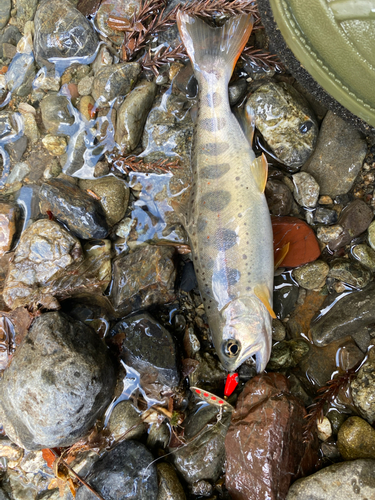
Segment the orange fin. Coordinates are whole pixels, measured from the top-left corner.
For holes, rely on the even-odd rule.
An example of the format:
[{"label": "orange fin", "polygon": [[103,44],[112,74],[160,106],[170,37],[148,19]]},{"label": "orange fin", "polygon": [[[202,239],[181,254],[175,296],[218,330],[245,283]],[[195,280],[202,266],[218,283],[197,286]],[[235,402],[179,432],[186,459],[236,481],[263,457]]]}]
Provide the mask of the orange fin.
[{"label": "orange fin", "polygon": [[276,315],[273,310],[270,304],[270,295],[268,289],[265,285],[256,285],[254,288],[254,292],[255,294],[264,305],[268,311],[272,318],[276,319]]},{"label": "orange fin", "polygon": [[251,170],[256,183],[260,189],[261,193],[264,193],[267,181],[268,171],[268,165],[267,160],[263,152],[262,156],[257,158],[252,162],[251,166]]},{"label": "orange fin", "polygon": [[289,251],[290,246],[290,242],[288,242],[278,251],[275,257],[275,262],[274,266],[275,270],[280,266],[285,258]]},{"label": "orange fin", "polygon": [[255,128],[255,112],[251,105],[246,103],[244,111],[246,126],[246,135],[251,147],[253,144],[253,140]]}]

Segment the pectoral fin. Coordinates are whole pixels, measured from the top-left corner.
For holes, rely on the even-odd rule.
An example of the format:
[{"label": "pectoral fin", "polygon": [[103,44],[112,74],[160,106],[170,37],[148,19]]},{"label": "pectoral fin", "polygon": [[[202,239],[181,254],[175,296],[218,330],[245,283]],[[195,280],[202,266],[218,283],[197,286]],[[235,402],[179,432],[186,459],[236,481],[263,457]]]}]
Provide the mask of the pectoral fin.
[{"label": "pectoral fin", "polygon": [[270,297],[268,289],[265,285],[256,285],[254,289],[255,294],[264,305],[270,314],[272,318],[276,319],[276,316],[270,304]]},{"label": "pectoral fin", "polygon": [[280,266],[285,258],[289,251],[290,246],[290,242],[288,242],[279,250],[277,252],[275,256],[275,261],[274,266],[275,270]]},{"label": "pectoral fin", "polygon": [[260,189],[261,193],[265,193],[264,192],[266,185],[268,173],[268,165],[267,160],[263,152],[262,156],[257,158],[252,162],[251,166],[251,170],[256,183]]}]

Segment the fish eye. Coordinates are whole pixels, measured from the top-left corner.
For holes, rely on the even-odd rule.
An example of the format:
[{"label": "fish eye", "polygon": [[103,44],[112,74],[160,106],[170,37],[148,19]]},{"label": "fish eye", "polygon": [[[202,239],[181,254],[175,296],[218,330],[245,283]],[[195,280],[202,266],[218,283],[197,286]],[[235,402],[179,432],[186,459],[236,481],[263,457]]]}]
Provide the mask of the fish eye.
[{"label": "fish eye", "polygon": [[313,126],[313,122],[309,120],[304,122],[303,122],[299,129],[299,131],[303,134],[307,133],[312,127]]},{"label": "fish eye", "polygon": [[241,348],[241,345],[239,341],[233,339],[229,339],[226,343],[223,344],[223,351],[226,356],[232,358],[238,356],[239,353]]}]

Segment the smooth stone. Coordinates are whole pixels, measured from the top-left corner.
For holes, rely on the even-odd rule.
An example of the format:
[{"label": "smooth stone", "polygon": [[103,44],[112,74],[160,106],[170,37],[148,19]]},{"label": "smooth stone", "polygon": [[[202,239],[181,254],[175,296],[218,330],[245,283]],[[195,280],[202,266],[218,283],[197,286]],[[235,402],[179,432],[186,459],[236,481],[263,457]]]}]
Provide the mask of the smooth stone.
[{"label": "smooth stone", "polygon": [[102,45],[98,52],[97,56],[91,66],[92,69],[95,76],[103,67],[107,66],[110,66],[113,62],[113,57],[109,51],[107,47],[103,46]]},{"label": "smooth stone", "polygon": [[285,500],[369,500],[375,497],[375,481],[374,477],[375,465],[375,460],[366,459],[360,459],[354,461],[335,464],[326,467],[312,475],[298,480],[291,486]]},{"label": "smooth stone", "polygon": [[225,438],[230,422],[231,412],[224,412],[218,425],[217,420],[219,409],[214,406],[206,406],[199,409],[187,417],[183,423],[184,431],[184,436],[188,444],[179,448],[170,448],[173,452],[171,456],[175,467],[189,485],[191,485],[201,480],[216,481],[222,472],[225,460]]},{"label": "smooth stone", "polygon": [[32,113],[22,113],[23,120],[24,126],[24,133],[28,140],[31,146],[37,144],[40,138],[40,133],[37,125],[36,120]]},{"label": "smooth stone", "polygon": [[99,239],[106,237],[108,232],[108,228],[102,208],[98,201],[71,183],[61,179],[55,178],[45,182],[41,186],[39,194],[40,200],[40,208],[43,214],[50,210],[53,216],[68,226],[73,233],[78,237],[84,239],[94,238]]},{"label": "smooth stone", "polygon": [[247,382],[237,401],[225,442],[225,446],[227,461],[225,483],[231,498],[242,500],[267,498],[271,499],[284,498],[293,479],[297,474],[306,449],[303,443],[303,434],[305,410],[303,406],[295,397],[290,394],[286,378],[278,373],[261,374]]},{"label": "smooth stone", "polygon": [[107,222],[110,227],[114,225],[124,217],[128,205],[129,197],[129,188],[125,182],[114,176],[109,176],[95,180],[87,180],[81,179],[79,182],[79,186],[84,192],[88,189],[92,190],[97,195],[101,198],[99,201],[103,209]]},{"label": "smooth stone", "polygon": [[31,169],[28,163],[24,162],[17,162],[13,167],[6,181],[6,184],[12,184],[17,182],[21,182],[30,172]]},{"label": "smooth stone", "polygon": [[10,16],[11,6],[11,0],[1,0],[0,3],[0,29],[4,28],[7,24],[9,20]]},{"label": "smooth stone", "polygon": [[73,124],[74,120],[68,109],[68,99],[64,96],[53,94],[48,94],[40,103],[43,124],[47,132],[53,135],[58,134],[60,124],[61,126],[69,126]]},{"label": "smooth stone", "polygon": [[322,243],[327,244],[330,246],[331,243],[337,241],[344,233],[344,228],[340,225],[338,224],[326,227],[318,227],[317,232],[317,237]]},{"label": "smooth stone", "polygon": [[313,222],[316,224],[320,224],[331,225],[336,223],[338,219],[338,216],[336,211],[331,209],[320,207],[318,207],[315,212],[313,216]]},{"label": "smooth stone", "polygon": [[87,96],[91,94],[92,89],[94,80],[94,76],[86,76],[81,80],[79,81],[78,86],[78,92],[80,96]]},{"label": "smooth stone", "polygon": [[5,43],[2,44],[3,52],[3,57],[6,59],[13,59],[17,52],[17,49],[15,45],[3,42]]},{"label": "smooth stone", "polygon": [[272,340],[277,341],[282,341],[285,339],[286,335],[286,329],[283,323],[279,320],[276,318],[272,319]]},{"label": "smooth stone", "polygon": [[70,446],[86,434],[93,425],[98,417],[102,416],[112,398],[115,385],[115,373],[105,345],[94,331],[80,322],[72,320],[61,312],[49,312],[36,319],[21,345],[15,354],[0,383],[0,419],[10,439],[22,447],[33,450]]},{"label": "smooth stone", "polygon": [[116,97],[127,95],[134,86],[141,71],[141,66],[137,63],[121,63],[104,67],[95,74],[92,90],[92,95],[96,102],[100,97],[102,100],[102,104],[109,102]]},{"label": "smooth stone", "polygon": [[32,90],[32,83],[36,73],[34,61],[34,57],[32,53],[17,53],[11,63],[5,76],[6,83],[8,90],[18,96],[23,97],[27,96]]},{"label": "smooth stone", "polygon": [[8,203],[4,203],[0,202],[0,258],[8,251],[11,249],[12,244],[13,240],[16,230],[16,224],[18,217],[18,209],[12,205]]},{"label": "smooth stone", "polygon": [[[347,294],[340,297],[335,296],[333,297],[328,296],[326,300],[322,305],[321,309],[326,310],[325,314],[319,316],[311,325],[311,334],[313,342],[317,345],[323,346],[348,335],[353,335],[357,332],[375,321],[375,284],[370,284],[367,288],[361,291]],[[335,301],[334,305],[332,306],[333,301]]]},{"label": "smooth stone", "polygon": [[372,274],[368,270],[363,268],[359,263],[346,259],[335,259],[331,264],[328,274],[328,278],[333,278],[342,282],[348,285],[356,288],[361,290],[368,285],[372,278]]},{"label": "smooth stone", "polygon": [[368,241],[371,248],[375,251],[375,221],[372,221],[368,228]]},{"label": "smooth stone", "polygon": [[332,428],[330,420],[325,416],[320,420],[318,417],[317,422],[317,433],[318,437],[321,441],[325,441],[331,437],[332,435]]},{"label": "smooth stone", "polygon": [[13,142],[10,142],[4,146],[7,152],[8,152],[11,160],[11,163],[15,163],[20,162],[26,150],[27,146],[27,137],[23,135],[20,138]]},{"label": "smooth stone", "polygon": [[284,259],[279,265],[283,267],[298,267],[309,262],[315,261],[320,255],[320,247],[314,232],[305,222],[295,217],[283,217],[271,217],[273,231],[274,257],[276,262],[279,253],[288,242],[289,244],[289,249]]},{"label": "smooth stone", "polygon": [[303,207],[309,208],[313,208],[316,206],[319,196],[319,184],[315,180],[313,176],[305,172],[301,172],[294,174],[292,178],[295,188],[293,192],[293,195],[297,203]]},{"label": "smooth stone", "polygon": [[351,248],[351,255],[364,267],[368,269],[372,272],[375,272],[375,251],[364,243],[360,244],[356,245]]},{"label": "smooth stone", "polygon": [[95,23],[101,32],[105,34],[115,45],[119,45],[123,42],[124,38],[123,32],[111,28],[108,23],[109,17],[118,17],[129,26],[137,9],[140,5],[140,0],[128,0],[124,2],[121,0],[103,0],[100,5],[95,17]]},{"label": "smooth stone", "polygon": [[[156,466],[153,462],[154,458],[144,445],[135,441],[128,440],[120,443],[107,453],[94,464],[89,474],[85,479],[101,496],[107,500],[157,500],[158,494],[158,486]],[[77,491],[76,500],[92,500],[94,496],[86,487],[82,487]]]},{"label": "smooth stone", "polygon": [[113,263],[113,281],[110,299],[119,317],[140,309],[144,309],[152,305],[168,303],[174,299],[174,285],[176,274],[173,258],[175,251],[174,247],[166,246],[158,246],[146,245],[127,255],[120,255]]},{"label": "smooth stone", "polygon": [[353,239],[365,232],[369,226],[373,218],[373,211],[364,201],[357,199],[348,204],[341,213],[338,220],[338,224],[343,228],[343,232],[339,235],[337,239],[330,242],[329,245],[330,249],[334,251],[348,244]]},{"label": "smooth stone", "polygon": [[325,294],[321,291],[306,290],[304,294],[299,299],[295,308],[291,313],[287,323],[288,327],[288,332],[291,338],[299,338],[308,337],[312,318],[317,314],[325,299],[327,294]]},{"label": "smooth stone", "polygon": [[268,179],[266,186],[265,193],[269,209],[271,214],[277,216],[284,216],[289,214],[291,210],[292,206],[293,200],[292,194],[290,190],[284,183],[279,180]]},{"label": "smooth stone", "polygon": [[329,268],[328,264],[321,260],[317,260],[317,261],[310,263],[304,265],[304,266],[294,269],[292,274],[294,279],[297,281],[298,285],[306,289],[311,290],[316,290],[320,289],[324,286],[327,276],[329,272]]},{"label": "smooth stone", "polygon": [[[193,372],[189,374],[189,382],[190,386],[197,386],[214,393],[218,391],[222,385],[222,380],[226,377],[226,373],[223,367],[216,357],[207,352],[195,352],[193,360],[199,363]],[[198,346],[196,345],[193,348],[195,351]]]},{"label": "smooth stone", "polygon": [[79,110],[88,122],[92,119],[91,112],[91,111],[95,104],[95,101],[92,96],[83,96],[80,101],[79,106]]},{"label": "smooth stone", "polygon": [[146,431],[146,427],[144,423],[141,419],[140,412],[134,407],[130,400],[126,401],[121,401],[112,409],[107,428],[115,440],[120,439],[139,439]]},{"label": "smooth stone", "polygon": [[361,418],[356,416],[351,416],[342,425],[339,430],[337,438],[338,449],[341,455],[345,460],[366,459],[375,459],[375,429],[372,428],[371,425]]},{"label": "smooth stone", "polygon": [[170,333],[149,314],[143,313],[118,322],[111,330],[109,334],[110,342],[116,344],[120,351],[120,356],[127,366],[134,368],[140,375],[141,385],[146,392],[151,397],[162,397],[162,393],[174,388],[178,385],[180,377],[177,367],[176,346]]},{"label": "smooth stone", "polygon": [[298,91],[288,84],[268,82],[260,86],[247,100],[245,105],[250,105],[254,112],[256,128],[260,131],[277,158],[294,172],[298,171],[311,155],[314,149],[318,134],[318,126],[315,116],[308,103]]},{"label": "smooth stone", "polygon": [[171,439],[171,432],[169,424],[168,425],[165,419],[162,423],[158,422],[154,422],[149,429],[147,438],[147,442],[146,442],[148,449],[157,451],[161,450],[165,450],[168,446]]},{"label": "smooth stone", "polygon": [[351,383],[351,392],[354,403],[359,411],[360,415],[372,425],[375,421],[375,350],[374,347],[368,352],[368,358],[358,372],[355,378]]},{"label": "smooth stone", "polygon": [[65,58],[90,57],[95,53],[98,43],[98,38],[93,28],[88,20],[67,0],[55,0],[52,2],[48,0],[44,0],[39,3],[34,19],[35,29],[34,45],[36,58],[40,67],[44,66],[50,58]]},{"label": "smooth stone", "polygon": [[230,105],[231,107],[236,105],[240,100],[244,98],[247,91],[248,84],[245,78],[240,78],[229,84],[228,88],[228,92]]},{"label": "smooth stone", "polygon": [[38,3],[38,0],[16,0],[17,16],[17,25],[22,29],[27,21],[32,21],[35,15]]},{"label": "smooth stone", "polygon": [[61,84],[61,79],[58,73],[53,70],[46,72],[39,72],[38,76],[33,80],[33,86],[34,90],[38,89],[39,90],[43,90],[47,91],[49,90],[57,92],[60,88]]},{"label": "smooth stone", "polygon": [[298,287],[295,282],[292,278],[290,272],[287,272],[274,277],[273,310],[280,320],[284,319],[293,309],[296,303],[299,294]]},{"label": "smooth stone", "polygon": [[183,488],[173,467],[169,464],[165,462],[158,462],[156,465],[158,475],[159,491],[157,500],[186,500],[186,496]]},{"label": "smooth stone", "polygon": [[360,132],[332,112],[328,111],[323,121],[314,153],[304,165],[302,170],[311,174],[319,184],[321,194],[333,197],[338,195],[347,193],[352,186],[360,170],[367,151],[367,144]]},{"label": "smooth stone", "polygon": [[267,371],[279,371],[297,366],[300,361],[309,352],[309,346],[303,339],[296,339],[298,340],[283,341],[276,343],[272,348],[270,359],[267,365]]},{"label": "smooth stone", "polygon": [[[66,273],[67,268],[75,262],[82,262],[82,249],[79,241],[54,221],[42,219],[33,223],[23,232],[19,243],[16,249],[13,261],[10,266],[3,294],[4,300],[11,309],[35,302],[42,302],[49,297],[48,292],[48,283]],[[43,296],[43,287],[46,291],[47,297]]]},{"label": "smooth stone", "polygon": [[128,154],[134,150],[140,141],[148,114],[152,106],[157,90],[157,86],[154,82],[142,81],[134,88],[126,98],[120,107],[117,116],[115,140],[120,147],[122,154]]},{"label": "smooth stone", "polygon": [[67,144],[65,137],[50,135],[52,134],[47,134],[44,138],[43,136],[42,142],[44,146],[52,155],[56,156],[60,156],[64,154],[66,152]]}]

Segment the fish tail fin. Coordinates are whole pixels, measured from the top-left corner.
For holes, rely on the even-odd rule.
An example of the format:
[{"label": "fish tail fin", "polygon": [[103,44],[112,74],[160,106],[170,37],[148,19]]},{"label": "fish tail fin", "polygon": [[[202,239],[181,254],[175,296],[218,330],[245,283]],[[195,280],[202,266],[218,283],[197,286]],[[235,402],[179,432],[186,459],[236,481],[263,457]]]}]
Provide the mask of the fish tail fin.
[{"label": "fish tail fin", "polygon": [[220,72],[221,75],[223,70],[229,81],[236,63],[251,33],[254,20],[251,15],[238,15],[231,18],[220,28],[213,28],[198,18],[189,15],[180,11],[177,16],[177,22],[181,38],[185,46],[197,77],[203,72],[211,73]]}]

